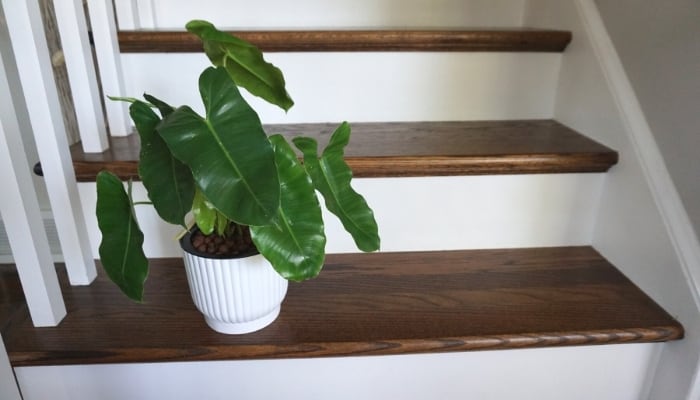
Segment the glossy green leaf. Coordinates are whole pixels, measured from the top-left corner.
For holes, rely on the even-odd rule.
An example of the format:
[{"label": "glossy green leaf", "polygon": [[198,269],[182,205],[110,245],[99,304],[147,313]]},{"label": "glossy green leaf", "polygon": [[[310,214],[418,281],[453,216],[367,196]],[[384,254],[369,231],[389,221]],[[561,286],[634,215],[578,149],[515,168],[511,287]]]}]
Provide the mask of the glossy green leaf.
[{"label": "glossy green leaf", "polygon": [[273,151],[256,113],[245,101],[225,70],[220,67],[207,69],[200,75],[199,88],[206,110],[206,118],[201,117],[190,108],[185,106],[178,108],[164,119],[158,127],[158,132],[168,145],[175,157],[190,167],[197,185],[209,201],[229,219],[244,225],[265,225],[273,219],[279,206],[280,191]]},{"label": "glossy green leaf", "polygon": [[198,36],[202,41],[206,53],[214,66],[224,66],[235,83],[247,90],[252,94],[280,107],[286,111],[294,104],[286,90],[284,78],[281,71],[273,65],[265,61],[261,52],[253,44],[224,32],[217,30],[210,22],[195,20],[189,22],[186,26],[188,31]]},{"label": "glossy green leaf", "polygon": [[156,131],[156,126],[162,121],[147,104],[141,101],[136,101],[129,107],[130,115],[135,124],[141,140],[140,160],[138,170],[140,176],[156,211],[161,218],[170,223],[185,226],[185,216],[191,208],[195,189],[194,180],[191,172],[187,166],[173,157],[167,145]]},{"label": "glossy green leaf", "polygon": [[279,274],[289,280],[299,281],[315,277],[321,270],[325,256],[325,245],[326,241],[320,206],[311,180],[299,162],[294,152],[281,135],[275,135],[269,138],[273,144],[281,183],[281,204],[273,225],[265,226],[251,226],[251,236],[260,253],[268,260]]},{"label": "glossy green leaf", "polygon": [[229,222],[228,218],[216,209],[204,196],[200,190],[196,190],[192,208],[194,218],[196,224],[202,233],[206,235],[211,235],[215,230],[218,235],[223,236],[225,233]]},{"label": "glossy green leaf", "polygon": [[203,195],[200,190],[196,190],[192,207],[193,214],[196,224],[204,235],[208,235],[213,232],[217,221],[217,211],[209,201]]},{"label": "glossy green leaf", "polygon": [[96,209],[99,228],[102,234],[102,239],[99,249],[101,262],[110,279],[130,298],[137,301],[142,301],[144,283],[148,274],[148,262],[143,251],[143,234],[139,228],[133,212],[132,202],[130,196],[124,189],[123,183],[116,176],[109,172],[101,171],[96,178],[97,190],[97,205]]},{"label": "glossy green leaf", "polygon": [[320,158],[318,156],[317,142],[313,138],[299,137],[293,139],[294,145],[303,152],[304,166],[312,178],[316,189],[320,191],[324,197],[326,208],[338,217],[346,230],[350,233],[359,249],[366,252],[379,250],[380,242],[377,225],[373,212],[361,195],[354,191],[351,185],[352,174],[351,170],[344,160],[344,148],[348,144],[350,136],[350,125],[345,122],[338,127]]}]

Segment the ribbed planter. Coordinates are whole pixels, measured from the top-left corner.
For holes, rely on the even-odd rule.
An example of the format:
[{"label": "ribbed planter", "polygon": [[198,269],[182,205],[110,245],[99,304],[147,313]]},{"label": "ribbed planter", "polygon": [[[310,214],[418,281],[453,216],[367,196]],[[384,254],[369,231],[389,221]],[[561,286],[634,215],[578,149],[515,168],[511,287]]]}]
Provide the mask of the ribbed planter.
[{"label": "ribbed planter", "polygon": [[275,271],[266,259],[259,254],[238,258],[213,258],[196,255],[190,241],[189,233],[180,240],[184,255],[184,262],[191,294],[196,307],[204,316],[207,324],[215,331],[227,334],[241,334],[257,331],[271,324],[278,316],[281,304],[286,294],[288,282]]}]

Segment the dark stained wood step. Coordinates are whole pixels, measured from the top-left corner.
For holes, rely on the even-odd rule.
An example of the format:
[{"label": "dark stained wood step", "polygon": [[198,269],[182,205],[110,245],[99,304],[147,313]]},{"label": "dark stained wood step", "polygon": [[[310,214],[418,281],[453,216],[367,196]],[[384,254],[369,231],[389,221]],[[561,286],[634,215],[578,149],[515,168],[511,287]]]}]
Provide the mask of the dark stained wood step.
[{"label": "dark stained wood step", "polygon": [[[146,290],[145,304],[130,303],[102,274],[90,287],[69,287],[63,271],[60,277],[69,314],[59,327],[33,329],[25,306],[5,325],[2,332],[12,365],[17,366],[106,363],[254,359],[419,353],[669,341],[683,337],[683,327],[642,292],[591,247],[552,248],[328,255],[324,270],[318,278],[304,283],[291,283],[279,317],[272,325],[258,332],[240,336],[221,335],[210,330],[192,304],[181,259],[154,259]],[[4,272],[0,286],[18,289],[15,283],[7,284],[8,274]]]},{"label": "dark stained wood step", "polygon": [[[229,31],[232,33],[256,45],[266,52],[384,51],[480,51],[503,52],[563,52],[572,38],[571,32],[554,30],[522,29],[480,29],[478,30],[311,30]],[[124,53],[202,52],[201,42],[196,36],[184,31],[137,30],[137,31],[118,31],[119,50]]]},{"label": "dark stained wood step", "polygon": [[22,288],[20,283],[14,266],[8,265],[0,265],[0,332],[4,332],[16,316],[21,318],[26,311],[26,307],[22,292]]},{"label": "dark stained wood step", "polygon": [[[616,152],[552,120],[525,120],[517,121],[408,122],[386,123],[352,123],[352,138],[346,150],[346,159],[356,177],[447,176],[460,175],[604,172],[617,162],[618,156]],[[133,134],[124,138],[112,137],[110,149],[104,153],[84,154],[79,143],[71,148],[76,177],[80,181],[93,181],[100,170],[107,169],[125,179],[130,178],[138,179],[137,166],[139,147],[138,135]],[[270,133],[282,133],[289,137],[304,135],[315,137],[323,147],[337,125],[334,124],[266,125],[266,131]]]}]

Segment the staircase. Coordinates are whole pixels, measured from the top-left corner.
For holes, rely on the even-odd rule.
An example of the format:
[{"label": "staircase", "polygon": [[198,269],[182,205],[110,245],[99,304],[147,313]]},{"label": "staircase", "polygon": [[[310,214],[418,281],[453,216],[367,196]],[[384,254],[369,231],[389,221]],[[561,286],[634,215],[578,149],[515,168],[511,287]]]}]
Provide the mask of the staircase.
[{"label": "staircase", "polygon": [[[509,18],[506,2],[468,1],[469,6],[508,27],[463,29],[456,26],[346,29],[293,27],[294,18],[275,22],[286,30],[245,29],[240,35],[259,45],[284,73],[296,105],[287,116],[250,98],[270,133],[313,135],[324,145],[335,125],[328,121],[350,120],[354,133],[345,154],[356,178],[355,185],[374,209],[382,238],[382,253],[357,255],[351,240],[332,216],[326,215],[329,257],[319,279],[291,286],[278,321],[262,331],[239,337],[222,336],[209,330],[191,303],[175,237],[178,228],[162,224],[152,210],[139,208],[147,256],[154,261],[144,304],[133,304],[121,296],[101,271],[91,286],[71,286],[63,269],[57,269],[68,314],[58,327],[34,329],[13,267],[0,265],[0,285],[5,288],[0,317],[1,332],[24,398],[253,398],[439,398],[636,399],[655,393],[651,383],[665,342],[683,339],[684,327],[640,287],[650,282],[629,262],[637,257],[610,247],[625,240],[606,240],[611,231],[624,231],[624,217],[611,216],[613,188],[628,168],[628,147],[618,133],[596,130],[596,106],[577,110],[577,99],[562,99],[567,86],[575,86],[566,57],[579,57],[576,32],[520,26],[520,18]],[[127,95],[152,92],[172,104],[199,104],[195,78],[207,61],[191,37],[167,26],[174,15],[190,15],[186,4],[164,13],[159,30],[120,30],[118,37]],[[89,153],[77,142],[70,149],[92,252],[96,255],[100,237],[94,216],[96,173],[105,168],[124,178],[137,178],[138,135],[112,131],[107,152]],[[539,19],[528,2],[518,2],[524,21]],[[135,197],[146,197],[141,184],[135,184]],[[202,14],[224,6],[213,0]],[[253,386],[270,376],[277,383]],[[441,17],[450,21],[448,2]]]}]

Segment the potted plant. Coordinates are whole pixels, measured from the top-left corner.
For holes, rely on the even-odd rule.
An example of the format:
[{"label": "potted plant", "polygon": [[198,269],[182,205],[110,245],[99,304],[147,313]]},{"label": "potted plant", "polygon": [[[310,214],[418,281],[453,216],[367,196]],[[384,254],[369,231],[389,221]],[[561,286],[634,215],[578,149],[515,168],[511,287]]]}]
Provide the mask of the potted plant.
[{"label": "potted plant", "polygon": [[350,187],[352,172],[343,159],[344,146],[349,142],[350,126],[343,122],[336,130],[322,154],[318,154],[316,140],[306,137],[296,137],[292,141],[303,157],[303,164],[284,136],[266,134],[256,113],[241,96],[238,86],[287,111],[292,105],[281,71],[264,60],[259,50],[248,42],[220,31],[208,22],[194,20],[186,25],[187,30],[199,37],[213,66],[205,69],[199,78],[199,90],[207,112],[202,117],[188,106],[174,107],[151,95],[145,94],[144,99],[116,98],[131,103],[129,110],[141,140],[138,173],[148,193],[149,201],[133,201],[130,180],[126,190],[121,180],[106,170],[97,176],[97,216],[102,238],[99,250],[101,262],[109,277],[131,299],[142,302],[144,284],[148,271],[148,261],[142,248],[144,238],[135,216],[134,206],[151,203],[163,221],[183,226],[186,232],[180,241],[184,251],[185,264],[193,300],[212,329],[226,333],[244,333],[262,328],[275,319],[287,287],[287,280],[301,281],[315,277],[323,267],[326,240],[317,191],[323,195],[327,209],[336,215],[362,251],[378,251],[379,238],[373,213],[363,198]]}]

